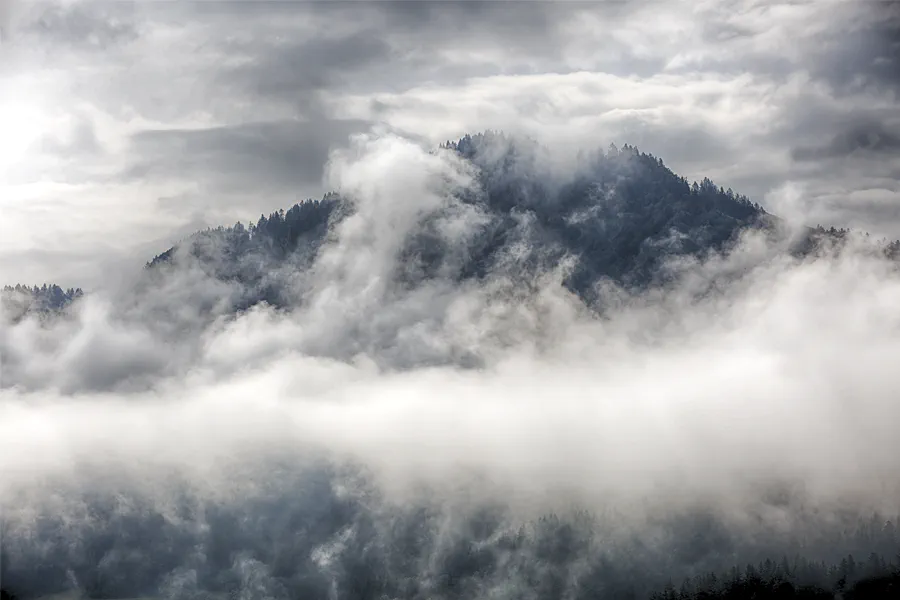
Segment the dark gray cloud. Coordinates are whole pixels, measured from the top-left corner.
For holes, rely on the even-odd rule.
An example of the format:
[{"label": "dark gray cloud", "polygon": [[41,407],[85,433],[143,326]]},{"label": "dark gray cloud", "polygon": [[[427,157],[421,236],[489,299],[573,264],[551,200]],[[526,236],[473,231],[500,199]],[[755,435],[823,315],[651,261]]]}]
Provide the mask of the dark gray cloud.
[{"label": "dark gray cloud", "polygon": [[[429,82],[440,83],[502,73],[535,71],[528,61],[553,62],[560,67],[565,40],[559,25],[577,15],[574,5],[550,3],[468,2],[316,2],[290,4],[275,10],[288,23],[301,22],[311,29],[301,34],[283,25],[272,30],[267,23],[268,35],[230,35],[211,42],[225,55],[242,58],[239,65],[222,67],[219,79],[224,86],[236,86],[245,94],[294,103],[307,111],[315,91],[338,90],[362,92],[399,91]],[[485,51],[503,49],[505,56],[466,60],[456,64],[446,56],[446,52]],[[236,20],[243,17],[258,18],[261,10],[251,3],[238,3],[230,16]],[[231,7],[220,7],[219,17],[226,18]]]},{"label": "dark gray cloud", "polygon": [[351,85],[361,77],[371,81],[381,65],[391,62],[391,48],[384,36],[373,30],[367,30],[340,37],[317,37],[310,39],[287,39],[261,44],[253,40],[229,43],[221,50],[225,55],[243,57],[241,64],[230,68],[226,67],[216,76],[217,84],[247,96],[277,101],[297,108],[300,112],[321,118],[316,112],[321,110],[316,94],[321,90]]},{"label": "dark gray cloud", "polygon": [[479,0],[458,2],[432,2],[426,0],[367,2],[323,2],[310,4],[312,12],[321,18],[336,21],[342,18],[356,17],[362,23],[375,23],[384,34],[424,44],[423,50],[429,51],[428,46],[452,41],[463,49],[468,45],[502,40],[505,44],[513,44],[510,49],[544,54],[563,40],[564,34],[560,27],[567,19],[584,10],[603,11],[612,15],[620,8],[628,6],[628,2],[601,2],[583,3],[483,1]]},{"label": "dark gray cloud", "polygon": [[263,193],[275,190],[298,189],[319,183],[331,148],[347,144],[350,134],[367,130],[370,124],[360,121],[313,121],[284,120],[280,121],[243,123],[238,125],[188,130],[183,129],[142,131],[133,137],[131,147],[135,161],[124,174],[128,181],[140,181],[154,177],[201,180],[211,183],[213,189]]},{"label": "dark gray cloud", "polygon": [[860,3],[856,19],[849,22],[840,35],[817,35],[812,41],[808,62],[811,73],[832,85],[835,93],[846,93],[869,87],[897,89],[900,84],[900,3],[893,1],[877,1]]},{"label": "dark gray cloud", "polygon": [[40,42],[82,50],[106,51],[112,47],[137,40],[139,35],[138,26],[135,20],[134,2],[108,2],[104,1],[59,3],[38,1],[33,3],[28,3],[19,10],[18,25],[17,29],[19,34],[25,36],[25,43]]},{"label": "dark gray cloud", "polygon": [[834,136],[828,144],[820,147],[803,147],[793,150],[793,157],[797,160],[817,160],[835,158],[841,158],[856,153],[897,155],[900,151],[900,134],[887,130],[880,122],[862,122],[850,126],[845,130]]}]

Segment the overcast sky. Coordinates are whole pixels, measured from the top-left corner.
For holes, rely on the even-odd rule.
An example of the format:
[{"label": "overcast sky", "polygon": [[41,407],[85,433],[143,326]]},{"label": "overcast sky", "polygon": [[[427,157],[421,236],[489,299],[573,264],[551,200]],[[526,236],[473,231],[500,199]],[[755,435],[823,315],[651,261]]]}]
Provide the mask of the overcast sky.
[{"label": "overcast sky", "polygon": [[859,227],[881,235],[900,236],[900,33],[900,2],[821,0],[610,0],[598,3],[428,2],[130,2],[0,0],[3,42],[0,52],[0,283],[55,281],[63,285],[100,286],[119,269],[133,269],[193,229],[248,220],[323,192],[323,170],[331,149],[348,145],[349,135],[379,128],[433,144],[487,128],[526,132],[551,144],[590,146],[629,143],[663,158],[672,169],[692,180],[705,177],[749,195],[774,212],[828,225]]}]

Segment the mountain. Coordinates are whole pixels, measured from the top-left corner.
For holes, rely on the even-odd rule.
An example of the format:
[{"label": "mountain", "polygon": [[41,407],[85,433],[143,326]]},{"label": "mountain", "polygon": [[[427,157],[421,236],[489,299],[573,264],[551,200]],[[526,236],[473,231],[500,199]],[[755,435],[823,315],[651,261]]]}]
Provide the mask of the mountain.
[{"label": "mountain", "polygon": [[57,285],[45,283],[41,286],[24,286],[20,284],[13,286],[4,286],[0,291],[0,314],[9,319],[15,321],[28,314],[45,314],[63,310],[83,295],[82,288],[75,288],[63,289]]},{"label": "mountain", "polygon": [[[670,171],[661,160],[627,145],[591,157],[581,170],[563,182],[543,172],[537,144],[489,132],[442,144],[442,150],[455,152],[477,167],[478,190],[461,194],[459,201],[478,210],[484,216],[474,236],[461,242],[465,248],[448,248],[429,227],[427,220],[404,241],[401,252],[403,268],[397,279],[408,284],[442,275],[464,280],[517,270],[521,276],[556,266],[565,256],[575,258],[575,265],[564,284],[587,301],[594,300],[593,287],[606,277],[625,286],[641,287],[659,282],[664,262],[682,254],[694,256],[727,248],[745,228],[772,228],[777,220],[745,196],[717,186],[708,179],[692,184]],[[270,270],[290,259],[298,266],[310,265],[330,228],[353,211],[351,202],[334,193],[320,200],[308,200],[250,224],[202,231],[150,260],[146,268],[159,271],[180,262],[193,262],[215,278],[241,282],[249,292],[242,304],[264,301],[277,305],[285,304],[281,283]],[[452,257],[461,251],[467,260],[454,262]]]},{"label": "mountain", "polygon": [[[501,275],[522,283],[568,259],[571,263],[563,284],[590,305],[598,303],[597,285],[606,280],[636,290],[667,283],[674,275],[669,267],[680,258],[698,258],[730,248],[745,230],[756,230],[783,237],[782,221],[745,196],[717,185],[707,178],[693,184],[666,167],[662,160],[627,144],[581,157],[578,166],[562,176],[549,167],[549,152],[533,141],[488,131],[441,144],[440,151],[453,152],[476,168],[476,188],[455,192],[458,206],[470,208],[480,216],[471,236],[449,241],[441,236],[436,224],[451,208],[422,216],[420,224],[403,239],[395,284],[409,286],[440,277],[461,281]],[[330,231],[356,210],[353,200],[331,192],[319,200],[307,200],[249,223],[200,231],[151,259],[145,267],[145,290],[158,285],[171,271],[189,267],[228,286],[228,310],[240,310],[261,302],[284,308],[297,302],[296,278],[313,264]],[[809,228],[794,240],[789,250],[800,255],[846,240],[849,230]],[[35,292],[30,310],[59,310],[81,293],[62,297],[52,285],[51,301],[38,300],[47,294]],[[891,257],[900,254],[900,241],[882,247]]]}]

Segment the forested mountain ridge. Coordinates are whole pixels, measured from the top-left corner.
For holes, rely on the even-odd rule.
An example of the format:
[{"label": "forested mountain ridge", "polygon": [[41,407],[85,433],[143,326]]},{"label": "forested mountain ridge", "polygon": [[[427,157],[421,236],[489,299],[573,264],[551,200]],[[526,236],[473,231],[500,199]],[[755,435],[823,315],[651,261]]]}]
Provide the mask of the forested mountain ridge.
[{"label": "forested mountain ridge", "polygon": [[[439,275],[463,280],[499,274],[527,276],[552,268],[566,257],[575,261],[563,284],[590,304],[596,300],[596,285],[606,279],[635,290],[667,282],[666,264],[679,257],[702,257],[710,252],[726,251],[748,228],[778,234],[780,219],[743,195],[717,185],[708,178],[692,183],[667,168],[662,160],[627,144],[582,157],[582,165],[566,177],[554,176],[542,161],[541,148],[536,142],[489,131],[441,144],[440,151],[453,151],[476,167],[477,190],[463,193],[457,200],[478,210],[485,217],[473,237],[459,242],[464,248],[451,248],[430,229],[427,217],[403,242],[397,281],[408,286]],[[353,201],[331,192],[319,200],[305,200],[287,209],[260,216],[257,222],[202,230],[149,260],[144,269],[152,283],[171,269],[189,263],[211,278],[239,286],[241,291],[229,300],[235,311],[262,302],[281,307],[296,303],[296,295],[288,294],[288,278],[312,265],[330,230],[354,210]],[[790,251],[802,256],[826,245],[842,244],[849,230],[815,227],[796,239]],[[82,293],[56,292],[52,285],[49,292],[34,292],[28,311],[54,311],[65,307]],[[900,256],[900,243],[883,241],[879,247],[890,257]],[[462,253],[464,262],[450,260]]]},{"label": "forested mountain ridge", "polygon": [[[489,132],[441,145],[455,151],[478,167],[478,183],[484,194],[460,199],[481,209],[490,217],[470,247],[471,261],[460,270],[461,277],[484,275],[497,263],[498,254],[523,231],[523,219],[534,231],[529,234],[535,244],[532,260],[540,253],[549,252],[541,263],[545,266],[567,254],[579,257],[577,270],[569,284],[579,293],[598,277],[609,277],[624,283],[645,283],[664,256],[722,248],[741,228],[768,223],[766,211],[745,196],[715,186],[708,178],[692,185],[664,166],[661,160],[628,146],[595,155],[588,171],[561,185],[547,184],[533,158],[502,135]],[[261,216],[257,223],[203,231],[181,244],[191,246],[191,254],[210,266],[212,272],[254,278],[254,274],[210,260],[208,248],[222,244],[225,257],[263,251],[278,260],[310,243],[315,247],[320,241],[332,212],[343,200],[336,194],[329,194],[321,201],[307,200],[288,209]],[[429,273],[442,259],[440,250],[430,246],[427,234],[408,240],[405,255],[423,260],[423,271]],[[179,246],[173,247],[147,263],[152,268],[173,260]],[[504,145],[499,158],[495,157],[497,145]]]},{"label": "forested mountain ridge", "polygon": [[0,289],[0,309],[5,318],[16,320],[27,314],[44,314],[63,310],[73,302],[83,296],[83,290],[79,288],[72,288],[64,289],[57,285],[45,283],[41,286],[30,286],[18,284],[14,286],[7,285]]},{"label": "forested mountain ridge", "polygon": [[734,565],[728,572],[706,574],[684,580],[678,588],[671,583],[664,589],[651,595],[649,600],[727,600],[762,599],[785,600],[797,599],[814,600],[886,600],[900,595],[900,563],[873,552],[863,561],[857,561],[852,554],[833,564],[827,564],[823,561],[810,561],[798,556],[791,558],[783,555],[780,560],[767,559],[755,565],[749,564],[742,568]]},{"label": "forested mountain ridge", "polygon": [[207,275],[220,280],[237,282],[249,292],[243,300],[238,299],[236,308],[264,301],[276,306],[289,303],[283,296],[283,283],[276,269],[287,265],[298,271],[310,266],[326,236],[331,218],[339,206],[340,200],[336,194],[328,194],[321,200],[309,200],[296,204],[287,211],[279,210],[267,216],[261,215],[258,221],[245,227],[242,223],[198,232],[183,242],[154,257],[145,267],[151,277],[164,276],[168,269],[188,261],[196,265]]},{"label": "forested mountain ridge", "polygon": [[[515,270],[529,274],[553,267],[566,256],[576,261],[564,285],[590,303],[597,283],[605,278],[635,289],[665,282],[665,263],[678,256],[701,257],[711,251],[724,251],[747,229],[775,232],[781,221],[745,196],[717,185],[707,178],[693,183],[671,171],[662,160],[626,144],[620,149],[613,146],[586,159],[583,167],[564,180],[547,176],[534,142],[512,138],[499,133],[487,132],[441,144],[441,149],[454,151],[477,167],[477,192],[463,194],[458,201],[476,208],[486,217],[474,237],[464,242],[467,262],[448,266],[450,250],[428,230],[427,222],[404,241],[398,279],[408,284],[448,272],[457,279],[479,278],[509,270],[511,249],[515,246]],[[309,200],[259,218],[257,222],[201,231],[150,260],[146,268],[151,271],[188,259],[211,276],[244,284],[249,292],[240,304],[248,305],[260,301],[283,306],[282,282],[269,271],[290,261],[299,269],[312,263],[330,228],[353,211],[352,203],[332,192],[320,200]],[[800,254],[812,252],[824,243],[840,242],[849,231],[818,227],[796,241],[793,250]],[[884,246],[895,254],[900,244]]]}]

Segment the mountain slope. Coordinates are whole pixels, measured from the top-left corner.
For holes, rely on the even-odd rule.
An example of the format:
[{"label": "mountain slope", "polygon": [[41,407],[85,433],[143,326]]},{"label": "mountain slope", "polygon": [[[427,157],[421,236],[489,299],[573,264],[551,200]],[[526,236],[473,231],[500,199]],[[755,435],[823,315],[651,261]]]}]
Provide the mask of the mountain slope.
[{"label": "mountain slope", "polygon": [[[409,287],[437,277],[460,281],[500,276],[522,284],[564,262],[568,269],[563,284],[590,305],[598,302],[597,285],[606,280],[636,290],[665,283],[674,276],[667,267],[680,258],[698,258],[728,249],[750,228],[779,237],[781,221],[743,195],[715,185],[709,178],[692,184],[666,167],[662,160],[628,145],[582,157],[577,166],[561,172],[550,167],[552,155],[535,142],[490,131],[440,145],[440,151],[453,153],[475,168],[475,186],[455,193],[456,210],[464,206],[479,217],[467,225],[470,235],[448,239],[441,233],[439,222],[452,216],[452,205],[421,216],[418,225],[402,239],[393,284]],[[294,306],[302,295],[297,289],[297,276],[312,267],[331,230],[356,211],[355,199],[329,192],[322,200],[308,200],[259,218],[256,222],[200,231],[147,262],[143,290],[159,285],[169,274],[187,268],[227,285],[226,310],[240,310],[261,302],[280,307]],[[846,240],[846,230],[809,228],[793,242],[791,250],[799,255]],[[900,255],[900,242],[882,248],[890,257]],[[68,303],[37,303],[34,308],[57,309]]]},{"label": "mountain slope", "polygon": [[49,285],[45,283],[40,287],[36,285],[32,287],[20,285],[11,286],[7,285],[0,289],[0,317],[14,321],[28,314],[45,314],[63,310],[83,295],[83,291],[79,288],[70,288],[65,290],[54,284]]},{"label": "mountain slope", "polygon": [[[771,227],[774,219],[746,197],[714,185],[708,178],[693,185],[667,168],[661,160],[627,145],[621,151],[614,148],[590,158],[580,171],[563,180],[543,171],[539,146],[488,132],[442,145],[444,151],[453,151],[477,167],[477,189],[464,191],[457,200],[479,211],[483,217],[472,237],[459,241],[465,261],[452,261],[454,251],[430,229],[428,217],[403,243],[400,254],[404,268],[397,276],[398,281],[410,284],[441,275],[462,280],[500,274],[532,275],[552,267],[567,257],[575,261],[565,285],[586,300],[591,300],[593,287],[606,277],[626,286],[642,287],[657,281],[664,262],[678,255],[698,255],[727,247],[747,227]],[[251,291],[241,304],[263,301],[283,305],[282,282],[271,276],[272,267],[290,261],[299,267],[310,265],[330,228],[353,211],[352,202],[333,193],[318,201],[309,200],[263,217],[254,224],[202,231],[149,261],[148,270],[157,270],[182,261],[199,265],[207,275],[243,283]]]}]

